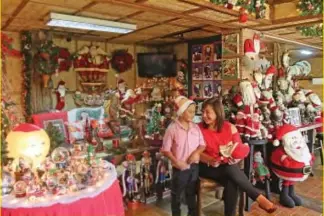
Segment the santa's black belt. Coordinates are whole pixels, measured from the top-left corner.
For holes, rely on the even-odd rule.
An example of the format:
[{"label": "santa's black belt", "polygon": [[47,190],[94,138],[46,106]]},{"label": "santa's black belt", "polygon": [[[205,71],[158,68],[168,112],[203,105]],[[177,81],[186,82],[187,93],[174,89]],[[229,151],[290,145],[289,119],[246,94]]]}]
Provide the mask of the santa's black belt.
[{"label": "santa's black belt", "polygon": [[272,167],[281,171],[292,173],[296,173],[305,174],[303,175],[311,174],[312,170],[312,167],[308,165],[303,167],[304,168],[293,168],[283,167],[273,163],[271,163],[271,165]]}]

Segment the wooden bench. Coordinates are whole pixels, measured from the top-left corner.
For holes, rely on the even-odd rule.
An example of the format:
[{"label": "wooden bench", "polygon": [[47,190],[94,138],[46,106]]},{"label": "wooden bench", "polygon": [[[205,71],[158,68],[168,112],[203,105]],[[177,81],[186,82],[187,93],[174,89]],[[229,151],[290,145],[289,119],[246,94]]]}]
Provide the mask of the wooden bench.
[{"label": "wooden bench", "polygon": [[[201,216],[203,215],[202,210],[202,195],[204,192],[213,191],[217,192],[217,190],[223,187],[222,185],[210,179],[202,178],[200,176],[199,181],[199,183],[197,197],[198,206],[197,204],[198,210],[198,215]],[[242,216],[244,215],[244,196],[243,192],[239,192],[239,215]],[[219,196],[215,196],[215,198],[222,199],[222,194]]]}]

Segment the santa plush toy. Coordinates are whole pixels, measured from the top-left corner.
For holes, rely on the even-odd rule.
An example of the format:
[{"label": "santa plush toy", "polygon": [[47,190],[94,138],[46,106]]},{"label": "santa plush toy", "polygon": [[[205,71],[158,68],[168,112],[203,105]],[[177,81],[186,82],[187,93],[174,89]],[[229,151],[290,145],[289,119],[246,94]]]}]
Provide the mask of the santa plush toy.
[{"label": "santa plush toy", "polygon": [[126,81],[125,83],[124,79],[120,78],[119,80],[118,78],[117,85],[117,95],[121,101],[122,100],[123,100],[126,93],[127,88],[126,87]]},{"label": "santa plush toy", "polygon": [[266,71],[266,73],[264,79],[264,86],[265,90],[273,89],[271,88],[272,86],[273,77],[277,72],[277,70],[275,66],[273,65],[271,65]]},{"label": "santa plush toy", "polygon": [[62,110],[64,108],[65,104],[65,98],[66,90],[67,90],[65,86],[65,82],[62,80],[60,81],[59,82],[57,88],[55,93],[56,93],[57,102],[56,107],[55,109],[58,110]]},{"label": "santa plush toy", "polygon": [[[301,182],[307,179],[309,175],[312,171],[312,165],[314,161],[314,156],[310,152],[308,147],[300,131],[294,126],[287,124],[277,129],[276,134],[276,139],[273,143],[274,145],[279,147],[272,152],[271,159],[271,163],[272,170],[279,178],[283,180],[282,188],[280,195],[280,203],[284,206],[291,208],[302,205],[302,199],[295,194],[294,190],[294,186],[295,182]],[[281,140],[282,145],[280,147],[279,145]]]}]

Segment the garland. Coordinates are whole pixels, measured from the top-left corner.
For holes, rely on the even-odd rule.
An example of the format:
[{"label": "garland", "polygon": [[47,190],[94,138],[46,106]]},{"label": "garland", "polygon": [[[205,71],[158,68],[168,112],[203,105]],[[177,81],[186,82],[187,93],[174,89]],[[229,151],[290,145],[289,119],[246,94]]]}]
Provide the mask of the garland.
[{"label": "garland", "polygon": [[[321,0],[300,0],[297,6],[297,10],[300,14],[301,16],[316,15],[322,14],[323,10],[323,1]],[[323,33],[323,29],[322,24],[316,24],[312,26],[306,26],[296,27],[296,29],[300,31],[302,35],[309,37],[322,37]]]},{"label": "garland", "polygon": [[24,77],[22,90],[23,94],[22,101],[23,99],[22,106],[23,104],[24,115],[26,119],[27,122],[32,113],[31,102],[31,93],[32,73],[32,53],[31,49],[32,45],[32,37],[31,32],[27,31],[23,31],[25,32],[22,32],[22,50],[24,63],[23,68],[23,77]]},{"label": "garland", "polygon": [[114,50],[112,54],[111,64],[113,69],[115,69],[118,73],[122,73],[130,69],[131,68],[134,61],[132,55],[126,50]]},{"label": "garland", "polygon": [[321,23],[322,24],[318,24],[311,26],[305,26],[297,27],[296,29],[300,31],[302,35],[309,37],[322,37],[323,35],[323,24]]}]

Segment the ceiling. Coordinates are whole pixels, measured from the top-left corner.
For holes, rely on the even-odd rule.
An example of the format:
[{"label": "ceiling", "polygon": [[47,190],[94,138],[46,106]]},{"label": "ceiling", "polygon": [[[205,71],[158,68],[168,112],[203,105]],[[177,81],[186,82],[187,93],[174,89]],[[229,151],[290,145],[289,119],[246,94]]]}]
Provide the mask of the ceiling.
[{"label": "ceiling", "polygon": [[[238,23],[239,12],[234,10],[229,10],[221,6],[215,5],[206,0],[54,0],[2,0],[1,27],[3,31],[16,31],[38,29],[49,29],[58,34],[66,34],[67,32],[78,37],[98,39],[113,43],[160,44],[175,43],[198,38],[206,37],[221,33],[239,31],[240,28],[248,27],[256,30],[260,30],[265,33],[298,41],[315,46],[322,47],[322,38],[311,38],[302,36],[296,29],[296,26],[303,25],[308,25],[322,22],[322,16],[302,17],[293,17],[276,20],[256,19],[250,16],[246,23]],[[127,34],[105,33],[92,31],[87,31],[56,28],[48,28],[45,24],[50,12],[55,12],[110,20],[122,22],[132,23],[137,25],[137,30]],[[295,0],[268,0],[269,3],[276,4],[283,2],[292,2]]]}]

